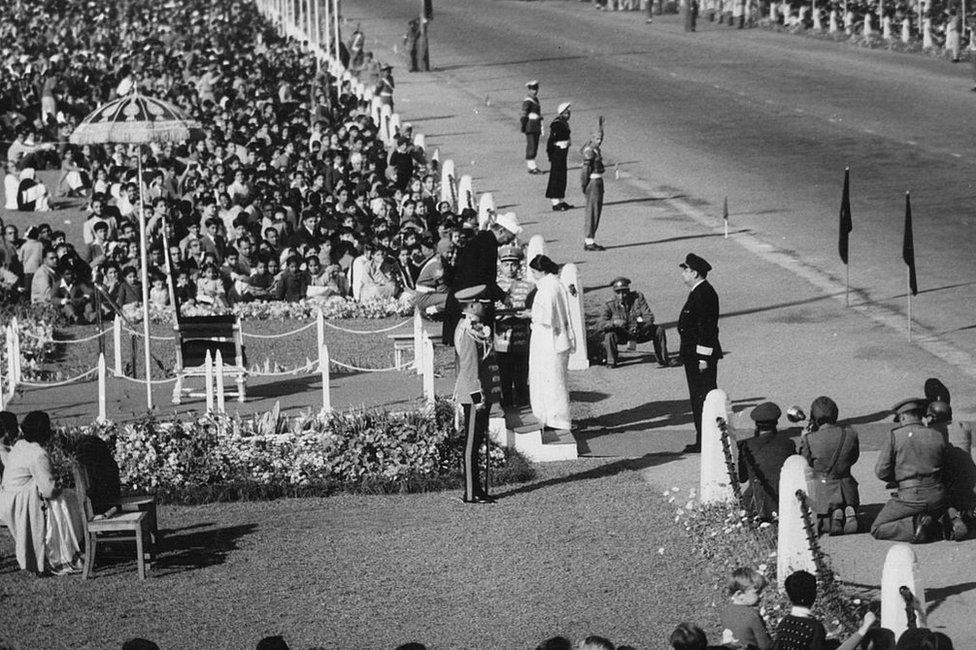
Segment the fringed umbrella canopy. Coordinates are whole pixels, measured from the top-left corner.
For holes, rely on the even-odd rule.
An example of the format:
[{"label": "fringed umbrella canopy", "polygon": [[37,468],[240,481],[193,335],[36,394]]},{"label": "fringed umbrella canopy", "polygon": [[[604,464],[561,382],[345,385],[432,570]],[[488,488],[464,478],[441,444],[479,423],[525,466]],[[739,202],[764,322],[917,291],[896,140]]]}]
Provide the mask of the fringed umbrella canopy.
[{"label": "fringed umbrella canopy", "polygon": [[154,142],[182,142],[191,138],[191,129],[200,129],[199,123],[186,119],[181,110],[167,102],[134,92],[100,107],[87,116],[70,135],[70,142],[77,145],[86,144],[117,143],[140,144]]}]

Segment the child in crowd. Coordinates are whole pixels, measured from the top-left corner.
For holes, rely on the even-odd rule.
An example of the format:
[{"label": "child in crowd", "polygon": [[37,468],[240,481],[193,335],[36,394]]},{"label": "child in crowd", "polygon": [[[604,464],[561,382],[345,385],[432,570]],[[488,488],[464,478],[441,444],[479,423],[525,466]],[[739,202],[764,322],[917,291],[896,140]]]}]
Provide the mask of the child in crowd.
[{"label": "child in crowd", "polygon": [[[821,650],[826,648],[826,631],[821,621],[814,617],[811,609],[817,597],[816,577],[805,571],[797,571],[788,576],[785,582],[785,589],[792,605],[791,611],[780,623],[776,630],[774,648],[778,650]],[[871,612],[867,612],[858,631],[840,645],[836,650],[854,650],[876,621],[876,616]]]},{"label": "child in crowd", "polygon": [[197,284],[197,295],[196,297],[198,301],[207,303],[219,308],[227,307],[226,296],[223,281],[220,277],[218,270],[215,264],[210,263],[204,266]]},{"label": "child in crowd", "polygon": [[721,621],[723,628],[722,642],[726,644],[737,644],[743,647],[759,650],[770,650],[773,646],[773,641],[768,632],[758,607],[762,590],[766,587],[767,581],[762,574],[751,568],[737,568],[733,572],[728,584],[730,602],[722,612]]},{"label": "child in crowd", "polygon": [[167,289],[165,276],[161,273],[157,272],[152,272],[151,279],[150,300],[153,305],[160,307],[165,307],[169,305],[169,294]]}]

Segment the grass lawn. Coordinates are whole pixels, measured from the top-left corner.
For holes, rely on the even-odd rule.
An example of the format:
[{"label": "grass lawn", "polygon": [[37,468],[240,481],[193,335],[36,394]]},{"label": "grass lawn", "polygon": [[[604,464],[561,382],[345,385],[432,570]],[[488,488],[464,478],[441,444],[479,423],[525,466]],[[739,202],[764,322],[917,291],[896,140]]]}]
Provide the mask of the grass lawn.
[{"label": "grass lawn", "polygon": [[343,495],[329,498],[160,508],[161,526],[169,535],[151,579],[138,582],[133,561],[103,557],[92,580],[76,577],[40,579],[17,572],[9,535],[0,533],[0,611],[4,611],[0,642],[19,648],[112,648],[130,636],[144,636],[167,648],[249,648],[264,635],[282,633],[293,648],[390,648],[409,640],[419,640],[434,648],[530,648],[549,635],[562,634],[574,639],[597,633],[640,648],[661,648],[676,623],[686,619],[704,624],[715,637],[715,585],[700,584],[701,562],[685,545],[658,490],[642,480],[638,472],[655,460],[585,459],[540,467],[537,481],[495,490],[504,498],[494,506],[464,506],[453,492],[374,497]]}]

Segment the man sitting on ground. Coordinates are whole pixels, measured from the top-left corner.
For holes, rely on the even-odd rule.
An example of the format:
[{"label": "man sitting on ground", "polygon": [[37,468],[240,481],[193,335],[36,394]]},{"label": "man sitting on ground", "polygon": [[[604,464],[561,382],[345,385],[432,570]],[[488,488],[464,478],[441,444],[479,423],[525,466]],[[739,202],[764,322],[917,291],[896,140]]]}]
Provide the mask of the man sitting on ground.
[{"label": "man sitting on ground", "polygon": [[665,328],[655,325],[655,318],[648,305],[646,299],[642,293],[630,290],[631,280],[624,277],[617,277],[611,285],[616,296],[605,303],[599,326],[604,333],[604,345],[607,357],[607,365],[612,368],[618,365],[618,344],[631,342],[638,343],[653,341],[654,350],[659,366],[663,368],[670,366]]}]

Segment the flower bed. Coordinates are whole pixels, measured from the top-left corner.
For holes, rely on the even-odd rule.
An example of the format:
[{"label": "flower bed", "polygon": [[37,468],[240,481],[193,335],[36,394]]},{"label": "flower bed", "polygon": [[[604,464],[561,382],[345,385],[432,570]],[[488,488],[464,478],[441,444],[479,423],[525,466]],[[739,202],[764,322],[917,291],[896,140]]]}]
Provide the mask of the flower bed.
[{"label": "flower bed", "polygon": [[[185,422],[175,418],[146,418],[123,424],[101,424],[61,430],[56,437],[54,458],[70,458],[76,440],[85,435],[95,435],[107,441],[114,449],[124,492],[156,495],[161,501],[185,503],[276,498],[284,496],[320,496],[342,491],[381,493],[426,491],[461,486],[460,460],[464,442],[454,431],[453,404],[441,400],[434,406],[399,413],[353,410],[322,415],[308,413],[292,418],[281,417],[277,409],[253,418],[209,415]],[[496,484],[529,480],[535,472],[518,452],[492,448],[492,477]]]},{"label": "flower bed", "polygon": [[[226,308],[220,308],[200,303],[183,305],[182,314],[188,316],[196,316],[226,314],[233,314],[247,320],[305,320],[315,318],[317,313],[321,308],[326,319],[348,319],[355,318],[378,319],[394,316],[407,316],[413,313],[413,299],[411,294],[406,293],[399,299],[371,300],[363,302],[339,297],[332,297],[325,299],[310,298],[295,302],[275,301],[236,303]],[[151,304],[150,316],[151,322],[168,323],[175,323],[174,310],[169,307],[162,308]],[[134,314],[138,319],[140,314]]]},{"label": "flower bed", "polygon": [[[704,559],[709,583],[724,586],[733,570],[738,567],[750,567],[762,573],[771,586],[762,592],[761,611],[772,631],[790,611],[791,605],[785,594],[776,588],[777,542],[777,524],[758,523],[744,510],[732,502],[703,505],[698,501],[694,489],[684,499],[676,487],[664,495],[675,508],[675,524],[688,538],[691,545]],[[861,601],[843,585],[838,582],[836,574],[830,569],[829,557],[818,548],[818,598],[813,609],[816,616],[822,620],[829,634],[843,639],[856,631],[859,625],[858,610],[862,605]],[[727,595],[722,593],[719,602]]]},{"label": "flower bed", "polygon": [[[17,317],[21,352],[21,369],[23,378],[29,381],[35,381],[49,378],[50,373],[41,369],[41,365],[54,357],[57,345],[51,342],[54,335],[54,324],[57,319],[57,314],[53,308],[19,307],[10,308],[9,306],[0,311],[0,325],[5,330],[13,318]],[[0,367],[5,376],[7,372],[7,351],[5,341],[0,341]]]}]

